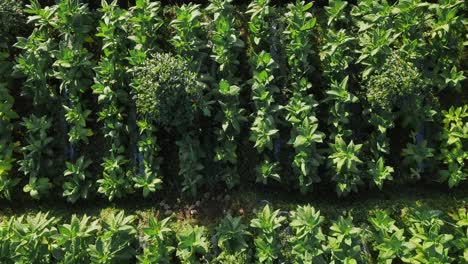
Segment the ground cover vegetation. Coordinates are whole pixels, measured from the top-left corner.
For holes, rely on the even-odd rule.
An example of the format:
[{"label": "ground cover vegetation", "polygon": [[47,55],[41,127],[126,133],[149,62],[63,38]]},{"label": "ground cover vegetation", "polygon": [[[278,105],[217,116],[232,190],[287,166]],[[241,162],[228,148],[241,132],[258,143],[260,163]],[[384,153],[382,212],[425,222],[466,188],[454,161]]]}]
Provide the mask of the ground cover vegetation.
[{"label": "ground cover vegetation", "polygon": [[[177,3],[165,1],[3,0],[0,6],[0,202],[41,204],[56,200],[75,205],[92,202],[159,201],[169,196],[195,202],[212,193],[223,195],[253,189],[267,192],[310,195],[327,193],[331,200],[410,186],[429,186],[466,193],[468,169],[467,17],[467,6],[463,0],[324,1],[217,0]],[[0,227],[0,263],[118,263],[129,262],[152,263],[255,263],[464,263],[468,261],[465,206],[450,210],[411,209],[389,212],[384,208],[370,212],[370,216],[356,224],[350,212],[328,219],[312,206],[303,205],[283,211],[265,205],[246,219],[229,213],[212,228],[199,224],[180,225],[174,218],[151,217],[139,222],[133,214],[116,213],[103,218],[78,215],[65,220],[46,213],[4,218]]]},{"label": "ground cover vegetation", "polygon": [[397,211],[377,209],[368,212],[364,222],[356,222],[350,213],[328,220],[320,211],[308,204],[300,205],[289,210],[274,209],[269,204],[257,208],[257,213],[248,217],[227,215],[206,227],[190,221],[177,220],[175,216],[166,217],[148,212],[137,215],[128,214],[121,210],[112,210],[100,216],[68,215],[65,219],[46,213],[37,213],[3,218],[0,224],[0,260],[4,263],[209,263],[464,263],[468,262],[467,235],[468,215],[464,204],[447,214],[427,207],[407,207]]}]

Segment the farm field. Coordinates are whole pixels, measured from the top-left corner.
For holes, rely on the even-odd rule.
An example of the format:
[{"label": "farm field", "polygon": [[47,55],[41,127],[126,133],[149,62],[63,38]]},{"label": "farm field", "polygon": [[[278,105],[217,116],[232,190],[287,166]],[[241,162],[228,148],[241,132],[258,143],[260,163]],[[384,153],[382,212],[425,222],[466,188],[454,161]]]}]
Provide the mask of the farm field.
[{"label": "farm field", "polygon": [[468,36],[467,4],[461,0],[337,1],[221,0],[199,1],[108,0],[1,0],[0,13],[0,263],[349,263],[468,263],[468,94],[467,90]]}]

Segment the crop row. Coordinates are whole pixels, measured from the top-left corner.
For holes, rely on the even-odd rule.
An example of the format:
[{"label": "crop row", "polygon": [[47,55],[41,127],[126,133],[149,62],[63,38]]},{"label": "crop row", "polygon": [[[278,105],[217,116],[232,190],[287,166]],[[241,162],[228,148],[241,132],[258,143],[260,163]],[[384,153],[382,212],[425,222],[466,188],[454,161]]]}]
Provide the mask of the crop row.
[{"label": "crop row", "polygon": [[247,223],[242,217],[234,217],[229,214],[209,231],[206,227],[191,224],[187,222],[175,222],[172,218],[158,219],[151,214],[139,223],[134,215],[125,215],[123,211],[107,215],[100,219],[84,216],[73,215],[70,220],[65,222],[46,213],[7,218],[3,219],[0,228],[0,260],[5,263],[180,263],[361,263],[467,263],[468,259],[467,239],[468,215],[464,208],[445,216],[440,211],[424,209],[402,209],[398,223],[384,210],[372,211],[367,223],[356,226],[351,215],[341,216],[334,221],[327,222],[320,212],[310,205],[300,206],[290,212],[271,209],[268,204]]},{"label": "crop row", "polygon": [[267,0],[254,0],[246,8],[233,5],[230,0],[213,0],[205,7],[194,4],[164,7],[158,2],[139,0],[127,11],[114,2],[102,1],[100,9],[92,10],[77,0],[60,0],[53,6],[41,7],[38,1],[34,0],[24,8],[19,1],[7,1],[1,5],[2,26],[0,108],[0,197],[9,199],[19,186],[35,200],[59,190],[68,201],[75,202],[97,194],[111,200],[139,191],[146,198],[164,187],[194,197],[207,188],[234,188],[244,181],[283,185],[303,193],[311,192],[321,182],[334,185],[338,195],[345,195],[365,185],[381,188],[389,181],[402,182],[423,180],[448,182],[450,188],[458,185],[467,178],[468,107],[462,85],[466,83],[463,70],[465,22],[463,1],[424,2],[417,0],[402,0],[393,4],[366,0],[353,6],[344,1],[332,1],[323,9],[314,9],[312,3],[298,1],[285,7],[274,6]]}]

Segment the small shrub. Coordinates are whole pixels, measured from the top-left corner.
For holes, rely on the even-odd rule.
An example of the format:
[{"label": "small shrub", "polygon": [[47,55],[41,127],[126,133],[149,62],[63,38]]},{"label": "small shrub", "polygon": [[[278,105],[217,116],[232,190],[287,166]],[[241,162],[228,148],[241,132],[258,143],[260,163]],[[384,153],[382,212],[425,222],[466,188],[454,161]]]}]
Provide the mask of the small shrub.
[{"label": "small shrub", "polygon": [[202,99],[202,86],[197,80],[197,75],[191,71],[185,61],[166,53],[157,53],[150,59],[146,60],[144,65],[136,69],[135,75],[138,80],[138,86],[135,86],[135,97],[138,114],[152,117],[156,123],[167,129],[180,129],[182,132],[188,125],[192,124],[197,112],[197,107]]},{"label": "small shrub", "polygon": [[[379,71],[375,74],[371,75],[365,86],[367,98],[372,107],[379,109],[381,108],[390,111],[396,109],[400,109],[404,107],[412,107],[413,111],[415,107],[421,104],[424,83],[421,82],[422,77],[417,68],[411,64],[411,62],[403,60],[395,51],[387,60]],[[416,100],[417,104],[413,104]]]}]

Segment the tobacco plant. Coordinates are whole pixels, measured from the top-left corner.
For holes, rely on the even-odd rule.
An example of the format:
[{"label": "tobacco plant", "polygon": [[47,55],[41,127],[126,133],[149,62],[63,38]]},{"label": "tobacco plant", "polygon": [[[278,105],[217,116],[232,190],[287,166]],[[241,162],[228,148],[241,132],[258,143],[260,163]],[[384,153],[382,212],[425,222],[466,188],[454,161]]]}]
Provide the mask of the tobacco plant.
[{"label": "tobacco plant", "polygon": [[64,175],[67,179],[63,185],[64,193],[63,191],[63,196],[67,197],[67,201],[74,202],[81,198],[86,199],[92,186],[91,176],[88,169],[92,162],[90,160],[86,160],[83,155],[77,159],[75,163],[66,162],[66,169]]},{"label": "tobacco plant", "polygon": [[53,64],[53,76],[60,81],[59,92],[63,99],[61,101],[65,110],[65,119],[68,124],[68,134],[70,146],[68,148],[70,162],[66,162],[67,168],[64,174],[65,178],[63,195],[68,201],[75,202],[80,198],[85,199],[88,195],[88,191],[91,185],[91,181],[87,178],[82,176],[88,173],[80,170],[81,174],[75,174],[71,167],[80,167],[81,170],[86,170],[90,162],[89,158],[83,153],[84,145],[89,143],[88,137],[93,135],[92,130],[86,126],[91,110],[87,109],[87,105],[83,94],[91,87],[93,74],[91,59],[92,55],[85,47],[86,41],[90,39],[89,33],[92,29],[92,19],[91,14],[86,5],[81,4],[79,0],[61,0],[57,5],[53,7],[55,9],[54,18],[51,26],[60,36],[57,49],[52,52],[55,61]]},{"label": "tobacco plant", "polygon": [[252,1],[249,6],[247,13],[251,13],[251,17],[249,23],[250,36],[253,48],[252,54],[250,57],[250,61],[253,77],[251,81],[252,85],[252,97],[257,111],[253,114],[254,118],[251,129],[250,140],[256,143],[254,146],[261,155],[261,159],[257,167],[257,181],[266,184],[268,179],[281,180],[278,173],[279,167],[278,162],[272,161],[272,155],[274,140],[279,134],[279,130],[277,129],[275,113],[279,110],[279,106],[275,104],[275,95],[280,91],[275,84],[275,78],[274,74],[278,66],[270,54],[264,49],[262,49],[261,43],[269,43],[268,39],[270,27],[268,22],[270,18],[271,9],[269,5],[270,0]]},{"label": "tobacco plant", "polygon": [[445,88],[457,89],[460,92],[462,81],[466,79],[462,69],[463,51],[466,45],[466,18],[462,15],[466,10],[466,6],[463,0],[455,0],[451,1],[445,0],[441,0],[436,3],[433,3],[428,6],[429,16],[427,23],[428,27],[428,40],[429,46],[427,50],[429,59],[428,66],[426,70],[438,93]]},{"label": "tobacco plant", "polygon": [[209,249],[209,244],[206,238],[206,231],[204,227],[198,226],[194,226],[187,224],[181,232],[177,234],[178,245],[177,246],[176,254],[182,264],[193,264],[202,263],[201,261],[203,260]]},{"label": "tobacco plant", "polygon": [[179,175],[184,178],[182,190],[184,192],[188,192],[193,197],[197,196],[198,189],[203,181],[203,176],[201,172],[204,168],[203,164],[200,162],[204,156],[204,154],[201,150],[200,143],[195,133],[187,133],[182,139],[177,141],[176,143],[179,149],[179,165],[180,163]]},{"label": "tobacco plant", "polygon": [[[323,63],[324,71],[326,77],[329,84],[329,88],[326,92],[326,97],[324,101],[329,104],[330,113],[327,123],[329,127],[330,134],[329,138],[330,144],[329,155],[330,165],[332,169],[332,179],[336,181],[337,186],[336,190],[339,195],[345,195],[352,190],[357,191],[357,185],[362,182],[358,164],[362,163],[358,157],[361,145],[355,145],[351,139],[353,133],[349,128],[350,106],[358,101],[358,98],[349,91],[349,80],[348,69],[352,59],[350,48],[354,40],[342,25],[347,25],[346,12],[347,2],[341,1],[330,1],[329,6],[325,7],[328,16],[327,25],[323,47],[321,49],[321,59]],[[348,165],[343,168],[343,164]]]},{"label": "tobacco plant", "polygon": [[170,24],[174,31],[174,35],[170,40],[171,43],[176,53],[182,57],[188,60],[188,64],[190,64],[192,70],[199,74],[206,65],[204,65],[206,55],[205,51],[207,44],[203,38],[202,23],[203,18],[200,9],[200,5],[191,3],[189,4],[176,7],[176,17],[172,20]]},{"label": "tobacco plant", "polygon": [[[33,104],[38,108],[52,109],[48,105],[50,98],[56,98],[58,104],[63,105],[65,112],[64,117],[69,126],[68,133],[70,145],[68,151],[71,163],[76,161],[75,152],[79,154],[82,148],[80,144],[87,144],[89,136],[93,134],[86,124],[91,111],[87,110],[82,95],[91,84],[92,66],[90,60],[92,56],[84,47],[85,42],[91,29],[91,17],[86,5],[82,5],[78,0],[68,1],[64,0],[51,7],[41,8],[37,1],[32,1],[27,11],[31,15],[28,22],[34,22],[35,29],[28,39],[19,38],[16,47],[23,49],[23,54],[18,58],[17,70],[28,76],[25,87],[25,94],[33,97]],[[74,202],[83,194],[82,199],[86,196],[90,182],[80,178],[76,175],[65,178],[64,189],[66,184],[68,188],[64,193],[68,200]],[[59,81],[59,89],[55,90],[49,83],[52,77]],[[51,39],[59,34],[57,45]],[[79,158],[85,158],[84,154]]]},{"label": "tobacco plant", "polygon": [[53,65],[54,73],[54,77],[60,81],[59,92],[64,96],[64,107],[66,111],[65,117],[70,126],[68,134],[70,143],[75,144],[88,142],[88,137],[93,134],[91,130],[86,127],[86,121],[91,111],[86,109],[85,100],[82,96],[90,86],[92,81],[91,77],[93,74],[92,70],[91,53],[85,48],[85,44],[90,38],[89,34],[92,28],[91,14],[86,5],[81,4],[78,0],[62,0],[54,7],[55,11],[55,16],[52,23],[53,29],[59,33],[60,37],[57,49],[52,52],[55,61]]},{"label": "tobacco plant", "polygon": [[273,211],[268,204],[262,210],[258,212],[255,218],[251,220],[250,226],[255,229],[254,236],[255,252],[256,260],[260,263],[273,263],[280,258],[281,254],[281,246],[279,238],[279,230],[286,219],[285,216],[279,216],[280,210]]},{"label": "tobacco plant", "polygon": [[[131,93],[133,97],[137,96],[138,88],[141,80],[137,76],[138,67],[145,65],[145,61],[148,57],[148,53],[156,51],[157,46],[156,39],[156,35],[163,22],[159,15],[161,7],[159,2],[152,2],[148,0],[136,1],[136,5],[130,9],[130,16],[128,19],[130,35],[128,38],[133,41],[134,47],[129,50],[129,61],[132,66],[131,71],[134,74],[130,85],[132,88]],[[159,189],[162,182],[160,174],[159,161],[159,147],[157,143],[156,128],[154,120],[144,115],[136,115],[136,123],[138,131],[137,141],[138,149],[137,159],[138,171],[133,179],[135,183],[134,187],[138,189],[141,188],[144,196],[145,197]],[[133,104],[131,110],[133,115],[135,110]]]},{"label": "tobacco plant", "polygon": [[[361,76],[362,82],[366,82],[373,73],[375,81],[385,83],[384,79],[378,73],[389,56],[392,50],[391,46],[398,36],[398,35],[391,26],[391,14],[392,8],[386,0],[379,4],[365,0],[360,2],[352,8],[351,12],[358,30],[359,37],[357,38],[360,49],[355,50],[359,56],[356,63],[363,65]],[[381,188],[384,180],[390,179],[393,168],[385,164],[384,155],[389,155],[389,141],[386,134],[388,130],[393,127],[393,123],[394,117],[388,108],[383,108],[376,104],[372,105],[374,106],[368,106],[370,110],[364,111],[367,119],[374,129],[370,136],[368,146],[371,157],[367,163],[368,170],[373,183],[379,188]],[[367,89],[373,89],[378,92],[385,91],[392,91],[392,89],[382,89],[382,87],[375,89],[371,82],[364,85]],[[372,90],[365,92],[372,104],[372,98],[381,98],[377,96],[373,96]],[[375,14],[373,18],[371,14]]]},{"label": "tobacco plant", "polygon": [[90,259],[88,254],[87,249],[94,241],[96,235],[100,228],[97,220],[93,221],[86,215],[80,218],[73,214],[70,223],[57,226],[57,232],[52,237],[54,241],[52,245],[52,256],[60,263],[66,264],[69,263],[89,263]]},{"label": "tobacco plant", "polygon": [[134,188],[141,188],[143,193],[143,197],[147,197],[150,193],[154,193],[158,189],[161,187],[162,181],[159,174],[159,159],[157,155],[159,152],[159,148],[156,142],[155,132],[155,128],[152,124],[148,124],[147,120],[142,120],[137,123],[140,133],[140,139],[138,143],[138,150],[141,156],[141,161],[143,168],[139,170],[138,176],[134,177],[133,179],[135,183]]},{"label": "tobacco plant", "polygon": [[239,37],[235,26],[234,7],[231,0],[212,0],[206,10],[213,16],[211,37],[212,45],[212,57],[219,66],[220,76],[228,80],[234,78],[236,67],[239,63],[238,57],[244,45],[243,41]]},{"label": "tobacco plant", "polygon": [[431,210],[420,208],[404,216],[410,224],[409,229],[411,236],[407,244],[408,250],[412,253],[407,257],[401,259],[407,263],[453,263],[453,258],[449,255],[451,248],[450,242],[453,240],[453,235],[449,234],[443,233],[443,226],[445,225],[445,221],[441,219],[441,212],[436,210]]},{"label": "tobacco plant", "polygon": [[445,168],[439,171],[442,180],[447,181],[450,188],[458,185],[468,178],[468,169],[467,165],[468,157],[468,152],[466,149],[466,144],[468,137],[468,105],[463,106],[457,107],[452,106],[448,111],[444,110],[442,112],[444,117],[442,121],[443,126],[440,137],[442,141],[440,148],[441,152],[439,158],[444,164]]},{"label": "tobacco plant", "polygon": [[[192,71],[198,74],[198,77],[202,80],[207,78],[202,74],[206,73],[206,66],[205,64],[207,55],[204,50],[208,47],[202,36],[202,15],[199,5],[188,4],[176,8],[176,18],[171,21],[171,25],[175,32],[170,41],[173,46],[175,51],[181,58],[185,59],[187,64]],[[178,128],[178,133],[184,135],[176,143],[179,148],[179,175],[183,176],[184,180],[182,191],[190,193],[190,195],[195,196],[202,180],[202,170],[205,168],[201,162],[205,155],[200,143],[200,130],[198,124],[197,126],[194,121],[188,129],[184,129]],[[208,116],[209,112],[203,96],[198,98],[196,107],[200,109]]]},{"label": "tobacco plant", "polygon": [[455,248],[461,263],[468,263],[468,249],[466,246],[468,243],[468,213],[466,208],[461,208],[456,211],[452,213],[449,213],[450,217],[455,222],[453,227],[454,239],[452,242]]},{"label": "tobacco plant", "polygon": [[161,9],[160,2],[155,2],[148,0],[138,0],[133,7],[129,9],[128,27],[130,34],[129,39],[133,41],[134,48],[129,50],[130,55],[129,60],[131,65],[141,65],[148,56],[148,52],[155,51],[158,47],[157,38],[157,34],[163,22],[160,16]]},{"label": "tobacco plant", "polygon": [[135,218],[134,216],[125,216],[123,211],[109,215],[102,223],[102,232],[100,232],[94,244],[89,245],[88,249],[87,249],[91,259],[91,263],[107,264],[108,263],[122,263],[127,262],[135,256],[135,251],[133,245],[136,239],[135,237],[136,233],[135,227],[133,225]]},{"label": "tobacco plant", "polygon": [[375,185],[381,188],[386,180],[393,180],[393,176],[392,175],[394,171],[393,167],[385,165],[383,157],[379,157],[378,160],[370,164],[368,164],[368,171],[367,171],[370,177],[373,181]]},{"label": "tobacco plant", "polygon": [[15,253],[14,255],[12,251],[19,245],[21,241],[14,240],[14,225],[15,217],[11,217],[10,219],[3,219],[0,223],[0,261],[8,263],[14,263],[14,259]]},{"label": "tobacco plant", "polygon": [[331,160],[333,165],[336,169],[337,174],[333,178],[337,183],[337,191],[338,195],[345,195],[351,191],[357,192],[357,186],[362,183],[359,173],[358,166],[363,162],[359,159],[358,155],[362,147],[362,144],[355,145],[352,140],[347,144],[340,136],[336,136],[334,144],[330,144],[332,153],[329,157]]},{"label": "tobacco plant", "polygon": [[271,18],[270,16],[272,12],[272,7],[270,7],[270,0],[253,0],[247,8],[247,14],[252,14],[249,23],[249,30],[251,34],[250,37],[254,47],[261,50],[261,43],[268,43],[270,23],[269,21]]},{"label": "tobacco plant", "polygon": [[274,114],[278,109],[277,105],[274,105],[274,94],[280,91],[274,84],[274,80],[273,71],[277,66],[269,53],[262,51],[257,56],[255,53],[251,59],[251,63],[253,67],[252,95],[256,108],[255,119],[252,125],[251,130],[250,140],[256,143],[254,146],[258,152],[262,154],[262,160],[257,167],[258,174],[257,181],[265,183],[270,179],[281,180],[277,172],[279,166],[277,162],[271,162],[271,152],[273,149],[273,139],[278,136],[279,131],[276,127],[276,123]]},{"label": "tobacco plant", "polygon": [[53,126],[52,119],[45,116],[49,111],[54,110],[53,105],[59,105],[57,98],[58,94],[54,86],[50,82],[53,75],[52,67],[53,61],[52,54],[57,45],[53,40],[53,33],[50,26],[54,24],[54,16],[56,7],[48,7],[42,8],[36,0],[32,0],[30,5],[27,5],[25,12],[30,14],[27,22],[35,26],[28,38],[18,37],[17,42],[14,46],[22,50],[21,54],[16,59],[15,71],[20,74],[26,77],[22,88],[22,94],[31,98],[34,112],[42,117],[37,117],[33,114],[28,118],[24,118],[23,126],[26,128],[26,139],[27,145],[22,147],[23,155],[23,159],[19,161],[20,166],[19,170],[29,177],[29,183],[22,189],[29,193],[34,199],[38,199],[43,195],[47,193],[51,186],[50,179],[55,172],[52,168],[50,159],[52,152],[52,138],[48,136],[48,130]]},{"label": "tobacco plant", "polygon": [[30,5],[27,5],[25,12],[29,14],[28,23],[34,25],[34,29],[28,38],[18,37],[17,43],[13,46],[23,51],[16,59],[15,71],[27,77],[23,85],[23,94],[31,98],[35,112],[45,114],[47,110],[50,110],[52,104],[57,102],[57,92],[50,83],[51,76],[53,75],[52,66],[53,62],[52,53],[55,49],[57,45],[54,41],[50,26],[54,22],[52,21],[55,11],[55,7],[45,7],[43,10],[37,0],[32,0]]},{"label": "tobacco plant", "polygon": [[12,259],[15,263],[36,263],[40,264],[51,263],[51,255],[49,249],[53,244],[53,238],[57,231],[53,225],[59,220],[54,217],[49,217],[48,213],[38,213],[33,216],[22,216],[13,220],[13,224],[12,229],[13,233],[11,237],[11,244],[16,247],[10,248]]},{"label": "tobacco plant", "polygon": [[219,175],[224,181],[229,189],[239,184],[239,176],[237,170],[237,142],[241,127],[241,123],[245,121],[244,110],[240,106],[239,97],[241,88],[235,75],[239,61],[239,55],[241,50],[244,46],[244,42],[240,39],[238,31],[234,26],[235,25],[234,8],[231,4],[232,0],[212,0],[206,10],[212,17],[210,35],[212,44],[211,46],[212,52],[211,56],[220,69],[217,75],[218,85],[218,94],[217,99],[220,110],[217,117],[221,124],[216,133],[219,144],[215,149],[215,161],[220,162],[221,166]]},{"label": "tobacco plant", "polygon": [[175,249],[170,243],[173,234],[172,230],[168,227],[168,223],[171,218],[166,218],[162,220],[158,220],[151,216],[148,220],[148,226],[143,228],[144,237],[143,252],[141,255],[137,256],[138,263],[146,264],[155,263],[168,264],[172,263],[172,254]]},{"label": "tobacco plant", "polygon": [[312,86],[307,77],[311,70],[309,63],[309,58],[312,50],[311,33],[316,24],[316,20],[309,11],[313,4],[312,2],[306,4],[304,1],[296,1],[296,3],[288,5],[288,11],[286,14],[286,21],[287,27],[285,32],[286,38],[286,52],[290,73],[288,77],[291,94],[288,105],[285,107],[288,113],[286,117],[287,121],[291,124],[291,135],[289,143],[293,145],[295,152],[292,166],[298,178],[300,191],[305,193],[311,190],[313,183],[320,181],[317,170],[323,158],[317,151],[317,143],[322,142],[325,135],[318,130],[318,122],[315,112],[318,104],[310,90]]},{"label": "tobacco plant", "polygon": [[406,243],[406,239],[404,235],[404,229],[398,228],[395,224],[395,220],[390,217],[388,213],[382,210],[376,211],[374,216],[369,218],[369,221],[372,227],[372,232],[373,248],[378,251],[378,255],[377,259],[379,263],[384,263],[391,264],[395,260],[397,260],[407,256],[408,252]]},{"label": "tobacco plant", "polygon": [[327,248],[331,254],[331,264],[342,263],[356,264],[364,261],[361,250],[360,245],[360,241],[362,230],[354,226],[352,222],[353,220],[351,216],[345,218],[341,215],[338,220],[332,223],[332,225],[330,228],[331,232],[328,238]]},{"label": "tobacco plant", "polygon": [[102,178],[97,181],[99,185],[98,192],[104,195],[110,200],[120,197],[131,189],[129,175],[127,175],[132,173],[129,169],[129,161],[125,153],[127,140],[126,133],[125,117],[124,114],[128,104],[128,95],[124,85],[125,79],[125,75],[124,60],[126,56],[126,48],[125,44],[127,38],[125,24],[127,16],[127,11],[119,8],[116,0],[109,3],[105,0],[101,1],[102,6],[99,10],[101,17],[99,24],[97,36],[101,38],[103,43],[101,60],[95,68],[96,75],[94,85],[92,86],[93,92],[98,95],[98,103],[100,107],[99,120],[102,124],[102,132],[107,140],[106,145],[107,153],[105,153],[102,164],[103,170]]},{"label": "tobacco plant", "polygon": [[413,178],[420,179],[421,175],[424,171],[424,166],[422,165],[424,161],[434,156],[433,149],[427,146],[427,142],[425,140],[418,144],[412,143],[408,143],[402,151],[402,155],[404,156],[403,162],[402,160],[403,165],[410,167],[410,171],[411,173],[410,177]]},{"label": "tobacco plant", "polygon": [[19,161],[20,168],[18,169],[25,175],[29,177],[29,183],[23,187],[23,191],[29,193],[33,199],[38,199],[47,194],[52,185],[50,181],[53,171],[51,170],[53,163],[52,156],[53,152],[50,146],[53,139],[48,133],[52,125],[51,120],[44,116],[38,117],[32,115],[28,118],[24,118],[22,125],[26,128],[26,132],[28,136],[26,139],[27,145],[22,148],[23,155],[23,159]]},{"label": "tobacco plant", "polygon": [[242,223],[242,217],[233,217],[229,214],[223,219],[222,219],[216,230],[217,244],[221,252],[216,259],[216,261],[220,261],[222,263],[235,263],[229,260],[236,259],[238,263],[248,263],[248,256],[250,252],[249,247],[247,243],[247,238],[250,234],[247,230],[248,227]]},{"label": "tobacco plant", "polygon": [[336,0],[329,2],[329,6],[325,7],[328,18],[327,23],[327,30],[324,35],[324,41],[320,55],[329,87],[326,92],[327,96],[324,101],[329,103],[330,115],[327,122],[330,127],[330,139],[332,142],[337,135],[346,139],[352,135],[352,131],[348,128],[350,113],[349,107],[352,103],[356,103],[358,98],[351,93],[348,88],[349,82],[348,69],[352,59],[351,54],[351,46],[354,39],[342,25],[347,25],[346,12],[347,2]]},{"label": "tobacco plant", "polygon": [[309,205],[298,206],[296,210],[291,213],[291,218],[290,225],[293,230],[293,235],[291,240],[292,248],[292,253],[295,263],[306,263],[325,262],[323,257],[324,251],[322,245],[326,241],[326,237],[322,232],[321,226],[324,221],[324,217],[320,215],[320,211],[316,211],[315,208]]}]

